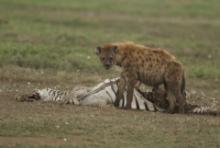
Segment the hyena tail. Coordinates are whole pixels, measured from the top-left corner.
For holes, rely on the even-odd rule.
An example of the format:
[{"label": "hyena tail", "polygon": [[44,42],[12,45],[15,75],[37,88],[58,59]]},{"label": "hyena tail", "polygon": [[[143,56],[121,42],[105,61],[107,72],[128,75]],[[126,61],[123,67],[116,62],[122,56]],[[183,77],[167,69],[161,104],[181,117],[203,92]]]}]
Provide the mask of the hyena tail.
[{"label": "hyena tail", "polygon": [[206,106],[202,106],[187,104],[187,113],[193,114],[204,115],[211,115],[218,116],[220,115],[220,111],[216,110],[218,109],[213,109],[212,107]]},{"label": "hyena tail", "polygon": [[186,98],[186,94],[185,87],[186,83],[185,80],[185,76],[184,74],[182,78],[181,91],[182,95]]}]

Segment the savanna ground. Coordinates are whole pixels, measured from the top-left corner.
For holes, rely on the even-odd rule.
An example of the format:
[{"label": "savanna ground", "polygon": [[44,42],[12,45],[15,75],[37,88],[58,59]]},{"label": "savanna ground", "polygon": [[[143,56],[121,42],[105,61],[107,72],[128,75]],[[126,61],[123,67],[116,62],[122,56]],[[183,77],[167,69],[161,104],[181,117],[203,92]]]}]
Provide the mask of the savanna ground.
[{"label": "savanna ground", "polygon": [[[220,117],[208,116],[168,114],[120,110],[113,107],[104,108],[51,104],[39,102],[29,103],[20,103],[15,101],[15,96],[29,92],[34,88],[53,87],[64,89],[70,89],[77,85],[90,86],[107,78],[117,76],[120,71],[116,68],[109,71],[104,70],[96,57],[94,49],[97,45],[109,42],[130,40],[149,46],[166,48],[177,56],[184,65],[187,73],[187,88],[193,90],[204,93],[220,102],[220,28],[220,7],[219,0],[149,0],[145,1],[131,0],[40,0],[0,0],[0,130],[0,147],[29,147],[99,147],[161,147],[165,148],[176,147],[181,148],[190,147],[195,148],[220,147]],[[189,100],[199,104],[209,104],[211,100],[197,99]]]}]

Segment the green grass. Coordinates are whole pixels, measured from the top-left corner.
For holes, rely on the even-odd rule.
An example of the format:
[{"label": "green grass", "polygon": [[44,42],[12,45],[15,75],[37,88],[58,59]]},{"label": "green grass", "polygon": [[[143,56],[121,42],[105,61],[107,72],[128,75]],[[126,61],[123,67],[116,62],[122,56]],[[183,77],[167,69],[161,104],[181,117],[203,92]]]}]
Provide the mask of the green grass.
[{"label": "green grass", "polygon": [[[85,0],[84,2],[67,0],[65,1],[39,0],[23,0],[19,1],[13,0],[1,0],[0,11],[1,15],[0,20],[0,33],[1,41],[0,45],[1,65],[10,64],[17,65],[22,67],[59,69],[62,70],[73,71],[77,70],[94,72],[96,71],[103,72],[94,52],[96,46],[108,42],[130,40],[147,45],[166,48],[170,49],[185,64],[190,77],[201,77],[198,73],[199,69],[203,69],[202,77],[211,78],[219,77],[220,71],[220,61],[218,57],[220,56],[219,44],[220,30],[220,22],[218,18],[220,13],[218,1],[216,0],[207,1],[203,0],[197,0],[193,1],[189,0],[183,1],[167,0],[163,1],[155,0],[146,1],[122,0],[118,1],[114,0],[108,1],[97,0],[89,1]],[[191,65],[197,62],[202,68],[193,69],[198,65]]]},{"label": "green grass", "polygon": [[[220,74],[220,19],[220,7],[219,0],[110,0],[4,0],[0,0],[0,103],[0,147],[58,147],[65,148],[74,146],[79,147],[159,147],[167,148],[174,147],[182,148],[189,147],[220,147],[219,139],[220,127],[219,117],[174,115],[117,110],[113,108],[106,109],[52,105],[39,103],[18,103],[14,101],[14,94],[28,92],[37,87],[46,87],[71,88],[77,85],[91,85],[108,77],[119,75],[119,70],[115,69],[107,71],[102,67],[95,54],[96,46],[109,42],[125,41],[129,40],[149,46],[165,48],[177,56],[186,69],[187,81],[187,88],[199,89],[219,100]],[[203,103],[211,100],[198,100]],[[56,125],[63,126],[57,130]],[[68,140],[65,144],[64,140],[65,136]],[[31,85],[26,84],[31,81]],[[69,124],[65,125],[66,120]]]}]

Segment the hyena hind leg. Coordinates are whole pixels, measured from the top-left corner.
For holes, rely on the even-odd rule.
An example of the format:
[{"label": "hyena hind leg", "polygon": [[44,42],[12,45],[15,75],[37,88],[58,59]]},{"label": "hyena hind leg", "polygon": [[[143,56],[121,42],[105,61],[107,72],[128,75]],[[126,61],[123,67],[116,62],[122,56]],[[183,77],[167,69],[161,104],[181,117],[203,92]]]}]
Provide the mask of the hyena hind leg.
[{"label": "hyena hind leg", "polygon": [[181,89],[180,85],[179,85],[176,83],[171,84],[173,83],[167,85],[167,99],[169,103],[169,106],[168,111],[171,113],[173,113],[175,109],[175,107],[178,107],[178,112],[180,113],[184,113],[184,110],[186,102],[184,95],[181,93]]},{"label": "hyena hind leg", "polygon": [[175,97],[177,98],[178,110],[179,113],[185,113],[185,109],[186,101],[184,94],[183,94],[179,92],[175,92]]},{"label": "hyena hind leg", "polygon": [[[181,64],[177,62],[170,62],[167,66],[167,68],[165,74],[164,81],[165,79],[165,87],[167,91],[168,95],[169,107],[169,111],[174,111],[174,108],[177,107],[178,107],[179,114],[180,113],[184,113],[185,99],[184,94],[185,86],[184,71]],[[174,107],[173,105],[174,103]]]},{"label": "hyena hind leg", "polygon": [[168,108],[167,112],[172,113],[174,113],[176,104],[176,99],[172,92],[169,90],[167,90],[167,100],[169,105]]}]

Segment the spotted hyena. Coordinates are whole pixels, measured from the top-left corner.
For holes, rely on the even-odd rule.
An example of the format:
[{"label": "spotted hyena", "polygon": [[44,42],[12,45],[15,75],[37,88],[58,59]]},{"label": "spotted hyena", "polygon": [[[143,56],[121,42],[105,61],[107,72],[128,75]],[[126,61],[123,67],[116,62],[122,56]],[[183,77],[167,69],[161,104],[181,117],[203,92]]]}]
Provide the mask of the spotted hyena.
[{"label": "spotted hyena", "polygon": [[184,93],[185,91],[185,81],[184,70],[181,63],[177,61],[175,57],[165,50],[163,49],[157,49],[148,47],[130,42],[124,42],[122,43],[112,43],[97,47],[97,55],[99,56],[100,60],[106,69],[108,69],[113,65],[117,65],[122,67],[122,71],[120,79],[119,86],[117,93],[117,99],[115,102],[115,106],[118,106],[121,98],[123,97],[123,93],[126,89],[128,93],[127,94],[128,101],[125,108],[127,109],[131,108],[131,103],[134,90],[137,80],[147,85],[151,86],[155,89],[159,87],[163,83],[167,93],[167,99],[169,103],[169,112],[173,114],[175,106],[179,106],[179,112],[184,113],[185,97]]}]

